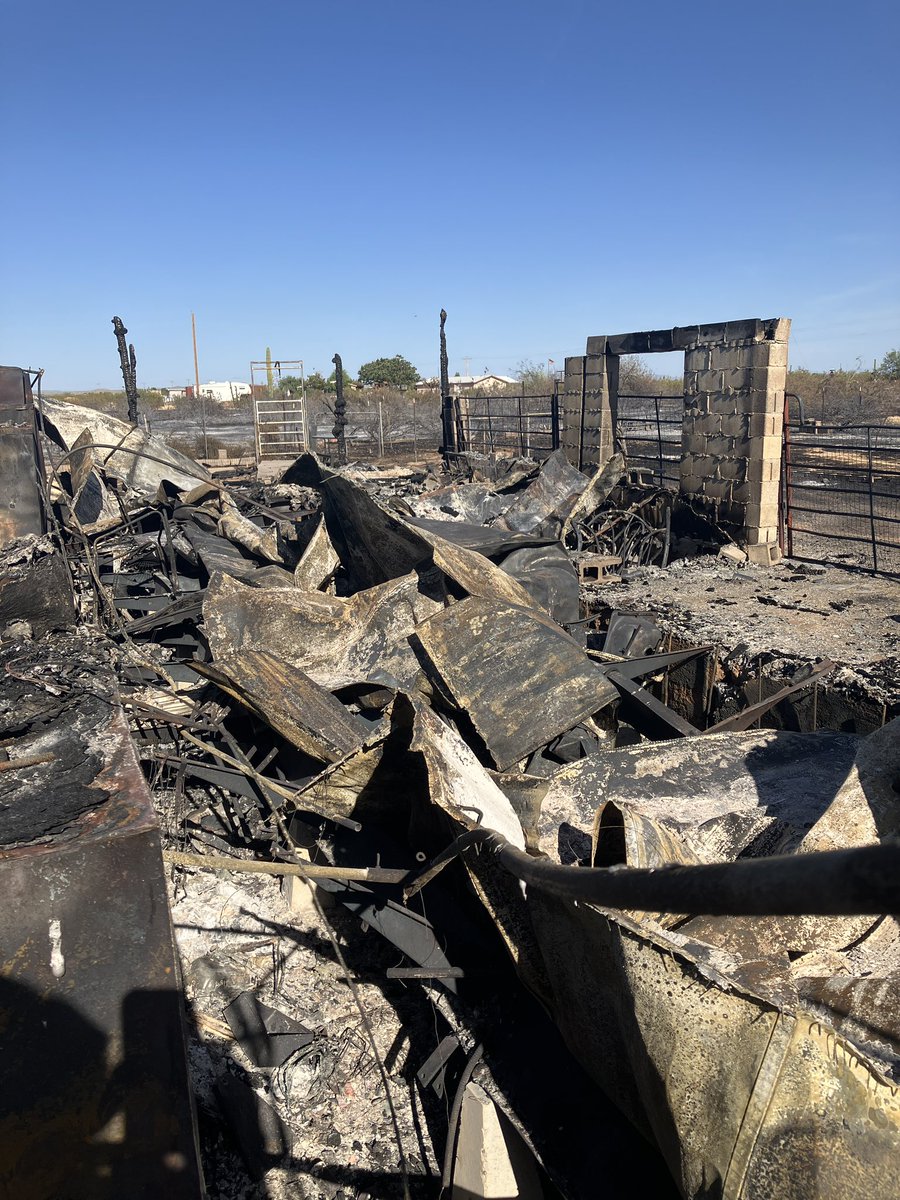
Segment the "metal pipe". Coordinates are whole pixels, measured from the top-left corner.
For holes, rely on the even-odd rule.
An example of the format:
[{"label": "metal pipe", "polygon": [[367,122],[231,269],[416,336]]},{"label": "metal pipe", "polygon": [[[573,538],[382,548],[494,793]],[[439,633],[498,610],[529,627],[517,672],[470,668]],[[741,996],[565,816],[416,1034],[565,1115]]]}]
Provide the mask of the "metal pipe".
[{"label": "metal pipe", "polygon": [[403,892],[407,899],[449,862],[474,844],[494,856],[499,866],[524,883],[571,901],[588,903],[607,908],[653,912],[740,916],[831,915],[877,915],[900,912],[900,843],[893,841],[854,849],[746,859],[725,863],[643,869],[618,866],[607,868],[565,866],[531,856],[510,845],[500,834],[480,827],[465,833],[440,854]]}]

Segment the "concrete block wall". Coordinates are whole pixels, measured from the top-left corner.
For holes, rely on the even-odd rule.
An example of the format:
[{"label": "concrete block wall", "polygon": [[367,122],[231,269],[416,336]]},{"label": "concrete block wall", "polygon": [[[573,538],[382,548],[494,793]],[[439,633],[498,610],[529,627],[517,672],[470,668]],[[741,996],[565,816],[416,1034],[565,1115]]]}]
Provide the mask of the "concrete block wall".
[{"label": "concrete block wall", "polygon": [[618,356],[608,351],[606,337],[592,337],[588,339],[586,356],[566,358],[563,388],[560,394],[560,428],[561,446],[571,462],[585,470],[595,469],[607,461],[614,451],[616,398],[618,393]]},{"label": "concrete block wall", "polygon": [[619,355],[684,350],[684,409],[680,490],[746,545],[752,560],[772,563],[778,558],[779,498],[783,414],[790,322],[787,318],[755,319],[588,338],[585,356],[567,358],[560,400],[561,445],[570,461],[585,470],[604,464],[615,449]]},{"label": "concrete block wall", "polygon": [[778,560],[779,500],[782,444],[782,428],[790,320],[783,318],[725,323],[698,328],[685,346],[684,394],[685,406],[682,438],[681,490],[746,545],[750,559],[764,563]]}]

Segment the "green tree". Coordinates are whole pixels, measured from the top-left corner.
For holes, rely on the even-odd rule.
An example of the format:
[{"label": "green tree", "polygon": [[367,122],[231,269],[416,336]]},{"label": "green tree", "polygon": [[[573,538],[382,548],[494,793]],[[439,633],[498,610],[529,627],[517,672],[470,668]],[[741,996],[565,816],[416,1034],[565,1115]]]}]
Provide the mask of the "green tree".
[{"label": "green tree", "polygon": [[[294,396],[299,396],[303,390],[303,380],[298,376],[286,375],[281,378],[278,384],[279,390],[283,392],[289,392]],[[306,380],[306,387],[312,387],[316,386],[312,381],[312,376]]]},{"label": "green tree", "polygon": [[[336,391],[336,369],[334,369],[325,382],[326,390],[332,393]],[[356,386],[348,370],[343,367],[343,381],[345,389]]]},{"label": "green tree", "polygon": [[521,386],[521,391],[526,394],[530,393],[535,395],[550,394],[553,390],[553,378],[547,370],[544,364],[535,364],[530,360],[523,360],[517,365],[515,376]]},{"label": "green tree", "polygon": [[885,354],[878,369],[878,374],[889,379],[900,379],[900,350],[894,349]]},{"label": "green tree", "polygon": [[420,378],[414,366],[399,354],[389,358],[380,358],[361,365],[358,371],[358,382],[364,386],[387,386],[401,388],[414,385]]}]

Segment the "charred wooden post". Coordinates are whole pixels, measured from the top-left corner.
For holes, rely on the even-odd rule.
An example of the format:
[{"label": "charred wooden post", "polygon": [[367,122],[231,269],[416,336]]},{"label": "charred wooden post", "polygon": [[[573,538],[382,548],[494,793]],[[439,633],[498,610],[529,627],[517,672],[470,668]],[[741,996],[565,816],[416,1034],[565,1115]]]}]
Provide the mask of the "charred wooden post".
[{"label": "charred wooden post", "polygon": [[128,332],[120,317],[114,316],[112,321],[117,342],[128,408],[128,419],[133,424],[137,423],[136,356],[133,344],[126,346],[125,338]]},{"label": "charred wooden post", "polygon": [[340,354],[336,353],[332,360],[335,367],[335,383],[336,395],[334,411],[335,421],[332,432],[337,442],[337,458],[340,465],[345,464],[347,460],[346,447],[346,404],[343,388],[343,373],[342,360]]},{"label": "charred wooden post", "polygon": [[456,431],[453,413],[453,401],[450,395],[448,361],[445,325],[447,315],[445,310],[441,309],[440,314],[440,376],[442,443],[440,451],[445,458],[457,450],[455,435]]}]

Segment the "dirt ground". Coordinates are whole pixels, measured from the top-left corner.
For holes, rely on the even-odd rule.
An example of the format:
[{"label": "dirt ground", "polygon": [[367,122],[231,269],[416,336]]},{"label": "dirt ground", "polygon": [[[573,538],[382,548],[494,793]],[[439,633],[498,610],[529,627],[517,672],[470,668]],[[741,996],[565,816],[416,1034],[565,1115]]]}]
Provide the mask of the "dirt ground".
[{"label": "dirt ground", "polygon": [[[173,868],[169,870],[172,919],[193,1023],[189,1047],[209,1200],[378,1200],[403,1195],[399,1148],[383,1084],[355,1002],[324,925],[302,883],[293,909],[282,894],[278,878]],[[439,1174],[414,1073],[421,1063],[410,1061],[410,1038],[420,1037],[424,1045],[438,1022],[427,987],[384,979],[385,968],[402,960],[377,934],[362,935],[359,922],[334,903],[327,910],[354,978],[388,1077],[413,1198],[436,1194],[435,1171]],[[225,1074],[238,1079],[276,1112],[288,1131],[288,1154],[274,1153],[262,1179],[254,1179],[237,1148],[238,1139],[224,1130],[213,1093]],[[244,990],[253,990],[263,1003],[300,1022],[315,1033],[315,1041],[275,1068],[256,1067],[232,1036],[224,1016],[225,1006]],[[258,1136],[251,1126],[248,1144]]]},{"label": "dirt ground", "polygon": [[822,566],[786,560],[772,568],[730,562],[712,555],[675,561],[668,569],[650,567],[629,569],[622,581],[589,585],[583,595],[591,610],[618,609],[650,613],[664,630],[699,644],[714,644],[727,653],[738,650],[746,660],[762,654],[767,661],[832,659],[848,674],[865,678],[870,694],[889,704],[900,702],[900,584],[895,580],[831,566]]}]

